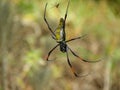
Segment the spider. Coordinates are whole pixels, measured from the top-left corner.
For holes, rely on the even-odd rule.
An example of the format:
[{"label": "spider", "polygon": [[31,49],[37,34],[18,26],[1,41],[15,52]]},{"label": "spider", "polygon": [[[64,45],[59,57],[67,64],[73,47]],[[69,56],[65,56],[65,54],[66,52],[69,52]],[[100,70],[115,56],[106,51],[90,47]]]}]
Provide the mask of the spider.
[{"label": "spider", "polygon": [[52,48],[49,52],[46,59],[47,61],[51,61],[49,59],[49,57],[54,50],[59,46],[60,47],[60,51],[63,53],[66,53],[68,65],[69,65],[72,72],[76,77],[84,76],[86,75],[78,75],[75,71],[75,70],[72,65],[69,58],[68,51],[69,49],[70,51],[74,56],[83,61],[86,62],[92,63],[100,61],[100,60],[93,61],[89,60],[86,60],[79,56],[69,47],[67,43],[75,40],[80,39],[86,35],[84,35],[79,37],[73,38],[69,40],[66,40],[66,32],[65,34],[66,20],[68,11],[70,0],[68,0],[68,2],[65,15],[64,14],[64,18],[60,18],[59,24],[57,28],[53,31],[50,26],[46,18],[46,11],[48,3],[46,3],[44,11],[44,20],[47,25],[48,28],[52,35],[52,37],[57,43],[57,45]]}]

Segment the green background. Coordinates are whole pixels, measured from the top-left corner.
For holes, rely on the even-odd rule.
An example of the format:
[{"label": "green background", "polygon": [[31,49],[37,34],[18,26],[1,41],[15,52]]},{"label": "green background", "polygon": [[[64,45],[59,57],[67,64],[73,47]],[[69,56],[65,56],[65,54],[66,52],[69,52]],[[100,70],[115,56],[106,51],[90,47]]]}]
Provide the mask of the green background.
[{"label": "green background", "polygon": [[[73,56],[69,51],[70,60],[77,73],[84,74],[90,74],[83,77],[77,78],[74,76],[69,67],[66,58],[66,54],[60,52],[59,47],[51,54],[50,58],[52,59],[57,58],[53,61],[47,62],[45,59],[48,53],[57,43],[52,39],[51,34],[47,27],[46,23],[44,21],[43,17],[45,4],[48,2],[47,13],[46,17],[53,31],[58,25],[60,17],[64,17],[67,5],[67,0],[0,0],[0,90],[120,90],[120,72],[119,68],[120,62],[120,6],[120,0],[71,0],[68,12],[68,15],[66,23],[66,31],[67,37],[66,35],[67,40],[72,38],[81,36],[87,34],[84,38],[68,43],[68,44],[73,51],[82,57],[89,60],[95,60],[99,58],[103,60],[96,63],[88,63],[81,61],[77,58]],[[59,3],[59,7],[55,6]]]}]

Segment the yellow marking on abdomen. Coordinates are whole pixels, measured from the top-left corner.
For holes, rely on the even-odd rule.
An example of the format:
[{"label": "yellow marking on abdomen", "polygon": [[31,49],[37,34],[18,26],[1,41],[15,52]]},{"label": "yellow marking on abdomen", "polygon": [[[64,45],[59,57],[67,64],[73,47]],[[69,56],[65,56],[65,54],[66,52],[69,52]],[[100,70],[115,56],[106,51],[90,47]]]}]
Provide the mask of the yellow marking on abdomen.
[{"label": "yellow marking on abdomen", "polygon": [[57,29],[55,33],[56,35],[56,41],[59,41],[57,42],[62,41],[62,37],[63,38],[61,34],[62,31],[59,29]]}]

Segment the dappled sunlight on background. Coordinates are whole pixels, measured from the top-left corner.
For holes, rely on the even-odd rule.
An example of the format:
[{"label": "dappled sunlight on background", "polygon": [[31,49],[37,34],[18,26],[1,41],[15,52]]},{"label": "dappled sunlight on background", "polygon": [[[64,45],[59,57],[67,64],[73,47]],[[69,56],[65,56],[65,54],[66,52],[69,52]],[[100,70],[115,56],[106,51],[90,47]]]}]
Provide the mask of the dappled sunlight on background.
[{"label": "dappled sunlight on background", "polygon": [[74,76],[69,67],[66,58],[66,54],[60,52],[59,47],[52,53],[50,57],[53,61],[46,61],[46,57],[48,53],[56,44],[56,43],[51,36],[51,34],[43,18],[44,12],[45,4],[48,3],[47,11],[46,13],[46,17],[51,27],[54,31],[56,29],[59,23],[59,19],[65,15],[67,4],[67,0],[7,0],[1,0],[0,3],[0,90],[120,90],[120,72],[119,68],[120,62],[120,11],[120,0],[70,0],[70,4],[68,12],[68,15],[66,23],[66,35],[67,40],[73,38],[81,36],[86,34],[86,36],[79,40],[77,40],[68,43],[69,47],[76,53],[85,59],[94,60],[101,59],[101,61],[96,63],[89,63],[81,61],[77,58],[72,55],[69,50],[70,60],[77,73],[84,74],[89,74],[86,76],[78,78]]}]

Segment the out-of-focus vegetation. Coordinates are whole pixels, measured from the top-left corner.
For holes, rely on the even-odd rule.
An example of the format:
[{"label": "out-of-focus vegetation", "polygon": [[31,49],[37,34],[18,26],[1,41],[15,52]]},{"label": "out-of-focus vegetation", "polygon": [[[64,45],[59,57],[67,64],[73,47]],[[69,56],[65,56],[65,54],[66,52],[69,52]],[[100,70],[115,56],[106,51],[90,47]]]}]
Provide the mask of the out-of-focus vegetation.
[{"label": "out-of-focus vegetation", "polygon": [[[87,36],[80,40],[74,41],[68,44],[74,51],[82,57],[88,59],[94,59],[101,58],[104,59],[100,62],[92,64],[80,61],[71,54],[69,55],[72,63],[78,73],[90,73],[88,76],[84,77],[77,78],[72,74],[68,65],[66,61],[66,55],[60,53],[59,48],[52,53],[51,58],[56,58],[55,61],[46,62],[45,58],[50,49],[55,46],[55,41],[53,40],[49,31],[43,19],[44,8],[47,1],[48,3],[47,14],[47,18],[51,27],[53,28],[53,30],[57,27],[60,17],[63,17],[65,13],[67,2],[67,0],[0,0],[0,90],[120,90],[120,69],[119,71],[120,65],[120,39],[119,41],[120,35],[120,0],[71,0],[68,15],[66,26],[67,39],[77,37],[82,35],[87,34]],[[59,7],[57,8],[54,6],[59,3]]]}]

